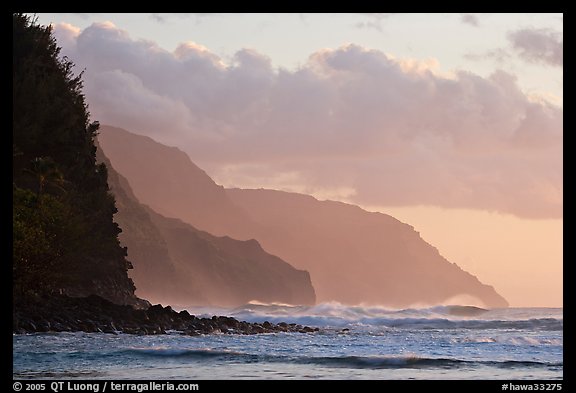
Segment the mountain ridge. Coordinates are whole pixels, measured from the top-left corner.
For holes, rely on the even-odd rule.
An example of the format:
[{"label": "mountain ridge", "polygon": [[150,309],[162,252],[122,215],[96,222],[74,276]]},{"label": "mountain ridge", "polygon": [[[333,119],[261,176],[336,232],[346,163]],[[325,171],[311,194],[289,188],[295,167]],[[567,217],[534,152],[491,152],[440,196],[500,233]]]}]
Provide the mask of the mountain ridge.
[{"label": "mountain ridge", "polygon": [[[354,304],[364,302],[402,307],[418,304],[430,305],[443,303],[452,298],[482,295],[481,303],[492,306],[505,307],[508,303],[493,288],[482,283],[474,276],[440,255],[438,249],[427,243],[411,225],[404,223],[389,215],[377,212],[368,212],[358,206],[340,202],[318,200],[311,196],[281,191],[260,189],[256,190],[226,189],[227,193],[235,203],[248,212],[255,221],[266,227],[273,226],[278,220],[282,220],[285,231],[297,235],[280,239],[272,230],[261,232],[259,238],[268,251],[281,255],[298,268],[305,266],[310,271],[320,301],[336,300]],[[300,246],[304,241],[301,228],[306,228],[308,236],[314,237],[316,241],[304,249]],[[333,270],[337,264],[337,271],[332,273],[334,283],[319,279],[329,268]],[[346,298],[342,297],[341,287],[352,286],[358,290]],[[476,287],[477,294],[472,294],[466,286]],[[330,251],[334,244],[348,244]],[[325,262],[317,266],[313,261],[321,259]],[[370,270],[371,274],[362,271],[361,266]],[[451,275],[454,280],[446,280]],[[454,288],[452,292],[446,286]],[[403,300],[395,301],[400,296]]]},{"label": "mountain ridge", "polygon": [[[234,234],[236,228],[250,222],[250,218],[229,200],[222,186],[218,185],[180,149],[159,144],[150,137],[142,136],[135,140],[128,131],[107,125],[102,127],[98,138],[107,158],[122,156],[122,161],[111,159],[113,167],[128,180],[131,188],[136,196],[146,193],[146,200],[138,199],[158,213],[168,217],[179,218],[214,235],[219,236]],[[158,187],[150,183],[150,179],[164,177],[164,187]],[[170,157],[171,167],[166,167],[166,157]],[[196,193],[195,189],[203,189],[204,193]],[[141,170],[145,164],[146,172]],[[188,208],[192,206],[199,208]]]},{"label": "mountain ridge", "polygon": [[241,241],[225,236],[219,237],[198,229],[182,220],[163,216],[150,207],[140,203],[135,196],[128,181],[115,170],[100,147],[97,158],[108,166],[110,188],[116,197],[118,212],[114,218],[123,230],[119,237],[122,244],[127,247],[128,257],[134,267],[129,274],[136,284],[136,293],[155,302],[184,305],[240,306],[254,300],[267,303],[277,302],[293,304],[314,304],[315,296],[308,272],[296,269],[281,259],[266,252],[255,239]]},{"label": "mountain ridge", "polygon": [[[115,127],[103,126],[100,138],[104,150],[120,173],[125,174],[137,197],[144,203],[162,205],[167,216],[178,218],[203,230],[244,240],[256,238],[266,251],[281,258],[297,268],[309,270],[318,302],[334,300],[346,304],[370,303],[401,307],[417,304],[440,304],[458,297],[466,297],[471,304],[493,307],[507,307],[507,302],[493,288],[480,282],[477,278],[441,256],[437,249],[423,240],[412,226],[384,213],[368,212],[357,206],[335,201],[319,201],[312,196],[273,190],[253,190],[225,189],[217,184],[203,171],[192,171],[180,166],[192,165],[198,167],[190,160],[173,160],[166,147],[146,137],[146,150],[140,149],[143,137]],[[206,214],[201,218],[189,212],[202,209],[201,201],[213,195],[208,211],[218,210],[221,201],[224,209],[232,214]],[[171,191],[163,194],[149,191],[147,184],[153,182],[157,188]],[[162,161],[162,171],[150,168],[157,159]],[[192,173],[204,179],[188,178],[184,175]],[[193,187],[189,184],[204,184],[208,189]]]}]

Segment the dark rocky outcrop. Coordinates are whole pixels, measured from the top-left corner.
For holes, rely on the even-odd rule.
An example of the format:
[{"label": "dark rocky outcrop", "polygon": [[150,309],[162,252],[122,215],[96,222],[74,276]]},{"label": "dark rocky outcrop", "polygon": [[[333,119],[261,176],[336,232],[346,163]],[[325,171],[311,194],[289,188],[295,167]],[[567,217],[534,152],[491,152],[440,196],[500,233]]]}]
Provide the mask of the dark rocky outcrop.
[{"label": "dark rocky outcrop", "polygon": [[295,324],[250,323],[223,316],[214,316],[210,318],[199,318],[184,311],[176,312],[169,306],[164,307],[159,304],[150,306],[146,309],[136,309],[127,305],[117,305],[94,294],[88,297],[78,298],[63,296],[54,296],[43,298],[20,300],[14,304],[13,317],[13,332],[19,334],[42,332],[73,332],[77,331],[111,333],[116,334],[120,333],[144,335],[164,334],[169,331],[176,331],[182,334],[193,335],[222,333],[227,334],[251,334],[289,332],[311,333],[320,329]]}]

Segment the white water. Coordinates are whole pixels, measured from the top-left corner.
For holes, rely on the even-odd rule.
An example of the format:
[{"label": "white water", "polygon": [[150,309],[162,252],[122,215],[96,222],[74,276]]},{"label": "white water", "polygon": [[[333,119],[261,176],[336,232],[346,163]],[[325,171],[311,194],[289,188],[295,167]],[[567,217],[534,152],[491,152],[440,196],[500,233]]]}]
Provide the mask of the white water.
[{"label": "white water", "polygon": [[562,309],[536,308],[518,308],[486,310],[473,308],[442,306],[420,309],[391,310],[383,307],[344,306],[337,303],[327,303],[311,307],[301,306],[251,304],[235,309],[187,308],[198,316],[227,315],[251,322],[296,323],[322,328],[320,332],[307,334],[295,333],[266,334],[251,336],[213,335],[190,337],[175,333],[159,336],[143,336],[73,333],[15,335],[13,373],[16,378],[122,378],[249,379],[307,379],[311,378],[352,379],[563,379],[563,322]]}]

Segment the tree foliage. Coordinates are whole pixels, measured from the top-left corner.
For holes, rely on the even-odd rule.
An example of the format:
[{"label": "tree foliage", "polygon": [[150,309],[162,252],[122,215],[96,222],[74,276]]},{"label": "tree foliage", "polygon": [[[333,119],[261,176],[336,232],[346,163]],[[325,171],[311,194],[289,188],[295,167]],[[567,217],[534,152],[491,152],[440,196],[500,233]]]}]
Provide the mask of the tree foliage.
[{"label": "tree foliage", "polygon": [[94,139],[98,128],[98,122],[91,123],[82,89],[82,73],[74,75],[72,62],[61,56],[50,27],[39,26],[34,19],[21,14],[13,14],[13,278],[15,294],[51,292],[55,291],[92,292],[112,286],[128,295],[133,292],[134,287],[126,272],[129,265],[125,258],[126,252],[120,245],[117,236],[120,230],[112,218],[116,210],[113,196],[109,193],[106,165],[96,163]]}]

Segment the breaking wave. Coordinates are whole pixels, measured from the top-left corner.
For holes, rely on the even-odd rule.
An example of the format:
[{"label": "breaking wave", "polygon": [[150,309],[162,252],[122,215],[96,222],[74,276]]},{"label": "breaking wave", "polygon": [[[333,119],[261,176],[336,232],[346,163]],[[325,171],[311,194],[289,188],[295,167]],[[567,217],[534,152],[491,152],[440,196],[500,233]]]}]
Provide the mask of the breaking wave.
[{"label": "breaking wave", "polygon": [[445,358],[420,357],[411,355],[403,356],[390,355],[386,356],[356,356],[326,357],[290,356],[255,354],[232,351],[214,350],[205,348],[197,349],[171,349],[167,348],[145,349],[135,348],[123,351],[126,353],[146,357],[179,358],[187,358],[191,360],[205,361],[209,359],[227,362],[235,362],[250,363],[255,362],[308,364],[329,367],[339,367],[365,369],[408,368],[437,368],[450,369],[466,367],[477,367],[481,366],[503,368],[552,367],[563,367],[563,362],[552,363],[533,361],[518,361],[514,360],[490,361],[480,361]]},{"label": "breaking wave", "polygon": [[499,309],[489,310],[473,306],[459,305],[439,306],[424,308],[393,309],[379,306],[349,306],[334,302],[330,302],[311,306],[294,306],[282,304],[272,304],[252,303],[233,309],[203,309],[193,308],[189,309],[192,313],[210,315],[217,314],[230,316],[251,322],[262,322],[266,321],[277,323],[285,321],[311,326],[336,328],[369,327],[405,329],[503,329],[555,331],[563,330],[563,320],[562,309],[544,309],[540,312],[536,309]]}]

